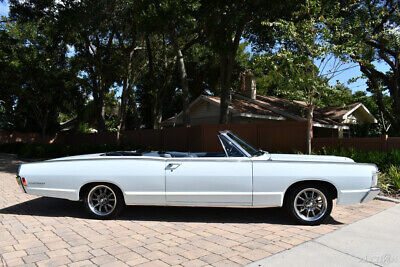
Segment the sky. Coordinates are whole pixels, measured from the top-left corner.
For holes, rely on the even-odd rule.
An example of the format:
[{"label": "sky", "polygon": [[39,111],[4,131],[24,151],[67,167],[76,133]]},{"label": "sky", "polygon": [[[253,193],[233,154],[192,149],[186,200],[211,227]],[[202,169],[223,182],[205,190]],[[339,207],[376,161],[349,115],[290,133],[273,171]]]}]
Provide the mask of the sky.
[{"label": "sky", "polygon": [[[349,62],[351,63],[346,63],[338,69],[345,70],[338,75],[331,79],[329,83],[333,85],[337,84],[337,81],[344,84],[351,89],[353,93],[357,91],[366,91],[367,85],[366,83],[367,79],[358,78],[355,82],[349,83],[349,79],[360,77],[362,74],[358,65],[358,64]],[[384,63],[378,62],[374,63],[378,70],[385,72],[389,70],[389,66]],[[324,72],[331,70],[333,64],[333,60],[331,60],[331,63],[326,67]]]},{"label": "sky", "polygon": [[9,11],[8,4],[8,2],[6,1],[2,2],[0,2],[0,16],[7,16]]},{"label": "sky", "polygon": [[[367,87],[366,83],[366,79],[358,79],[356,82],[352,83],[348,83],[349,79],[355,78],[361,76],[361,73],[358,66],[357,66],[353,63],[349,63],[342,66],[341,69],[347,68],[352,66],[356,66],[345,71],[341,74],[332,79],[330,82],[331,85],[335,85],[338,81],[344,84],[348,87],[354,92],[359,91],[365,91]],[[9,11],[8,3],[7,0],[6,1],[0,2],[0,16],[7,16]],[[388,66],[384,63],[376,62],[375,64],[378,70],[384,71],[388,70]],[[326,69],[330,68],[329,63]]]}]

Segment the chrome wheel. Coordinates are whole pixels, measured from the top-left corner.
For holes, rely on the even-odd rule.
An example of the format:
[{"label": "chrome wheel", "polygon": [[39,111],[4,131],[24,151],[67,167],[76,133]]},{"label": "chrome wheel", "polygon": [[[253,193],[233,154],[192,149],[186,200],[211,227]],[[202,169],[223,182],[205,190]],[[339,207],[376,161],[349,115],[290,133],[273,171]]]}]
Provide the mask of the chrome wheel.
[{"label": "chrome wheel", "polygon": [[117,198],[115,192],[109,187],[105,185],[100,185],[93,187],[88,194],[88,199],[87,199],[90,210],[95,214],[99,216],[106,216],[112,213],[116,207],[117,203]]},{"label": "chrome wheel", "polygon": [[298,217],[299,217],[303,220],[310,222],[316,221],[323,217],[327,210],[328,205],[326,196],[319,190],[314,188],[307,188],[300,191],[296,196],[294,200],[294,209]]}]

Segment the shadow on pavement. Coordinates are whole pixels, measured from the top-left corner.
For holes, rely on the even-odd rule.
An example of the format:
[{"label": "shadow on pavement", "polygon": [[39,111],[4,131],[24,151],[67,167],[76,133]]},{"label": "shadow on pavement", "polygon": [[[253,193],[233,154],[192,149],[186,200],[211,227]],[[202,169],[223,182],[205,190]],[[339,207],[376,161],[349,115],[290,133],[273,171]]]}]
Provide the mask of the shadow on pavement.
[{"label": "shadow on pavement", "polygon": [[15,155],[14,154],[0,153],[0,172],[5,172],[11,174],[16,174],[18,169],[19,164],[34,162],[43,160],[45,159],[23,159],[19,158]]},{"label": "shadow on pavement", "polygon": [[[280,208],[214,208],[192,207],[174,207],[152,206],[127,206],[117,220],[154,221],[177,222],[194,222],[217,223],[259,223],[282,224],[293,224],[285,215],[285,211]],[[62,217],[89,218],[81,202],[77,202],[53,198],[41,197],[36,199],[17,204],[0,210],[0,214],[31,215],[35,216]],[[343,224],[330,217],[323,223],[332,225]]]},{"label": "shadow on pavement", "polygon": [[12,174],[16,174],[19,164],[23,163],[23,162],[13,155],[9,154],[1,154],[0,152],[0,172],[4,172]]}]

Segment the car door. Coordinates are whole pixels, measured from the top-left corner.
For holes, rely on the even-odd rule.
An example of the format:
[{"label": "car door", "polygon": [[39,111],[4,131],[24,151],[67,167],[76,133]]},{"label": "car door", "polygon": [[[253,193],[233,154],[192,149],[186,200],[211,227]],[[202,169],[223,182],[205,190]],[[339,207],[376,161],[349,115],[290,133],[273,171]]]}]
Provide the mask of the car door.
[{"label": "car door", "polygon": [[166,200],[167,204],[216,206],[243,206],[252,205],[252,163],[250,159],[246,157],[229,157],[225,158],[182,158],[168,159],[166,163]]}]

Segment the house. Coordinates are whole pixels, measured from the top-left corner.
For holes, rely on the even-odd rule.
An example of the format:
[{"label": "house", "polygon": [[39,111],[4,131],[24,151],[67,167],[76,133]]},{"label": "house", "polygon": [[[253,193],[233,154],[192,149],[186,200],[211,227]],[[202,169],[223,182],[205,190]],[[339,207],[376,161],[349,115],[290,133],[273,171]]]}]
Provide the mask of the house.
[{"label": "house", "polygon": [[[232,92],[229,103],[229,123],[262,123],[268,121],[284,121],[288,120],[301,121],[306,121],[307,113],[307,106],[305,102],[301,101],[290,101],[285,99],[269,96],[256,95],[255,81],[251,75],[249,80],[247,76],[242,83],[240,92]],[[376,123],[377,121],[367,108],[361,103],[356,103],[341,107],[337,107],[333,106],[321,108],[317,107],[314,111],[313,129],[315,137],[342,137],[348,135],[349,125],[353,124]],[[219,123],[220,105],[220,98],[215,96],[205,95],[201,95],[189,105],[190,125],[209,124]],[[167,127],[182,126],[182,112],[162,122],[162,126]]]}]

